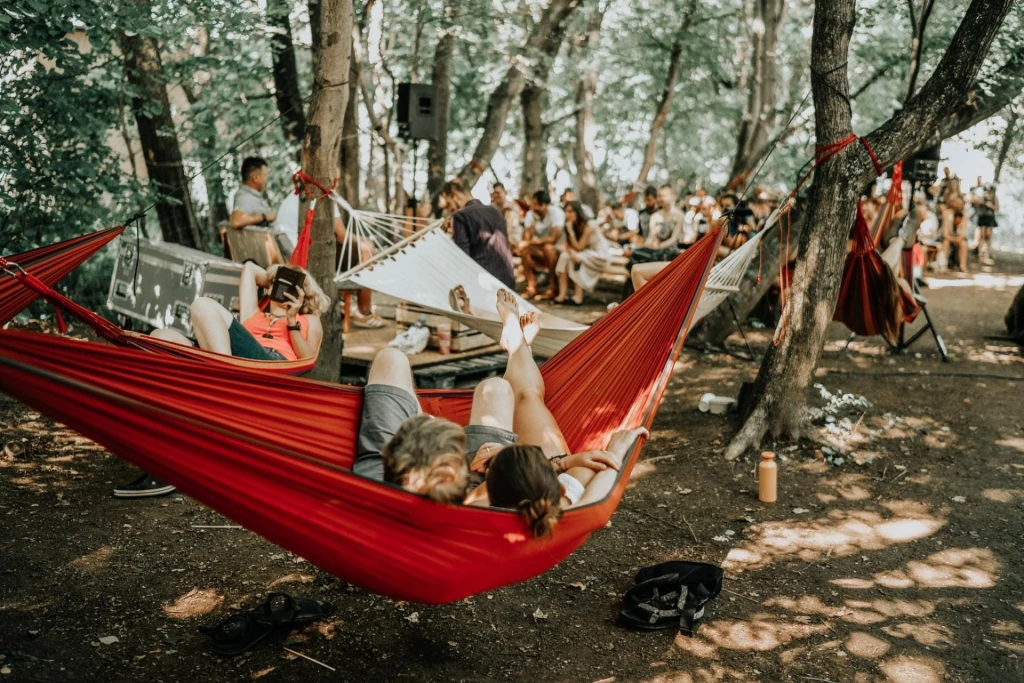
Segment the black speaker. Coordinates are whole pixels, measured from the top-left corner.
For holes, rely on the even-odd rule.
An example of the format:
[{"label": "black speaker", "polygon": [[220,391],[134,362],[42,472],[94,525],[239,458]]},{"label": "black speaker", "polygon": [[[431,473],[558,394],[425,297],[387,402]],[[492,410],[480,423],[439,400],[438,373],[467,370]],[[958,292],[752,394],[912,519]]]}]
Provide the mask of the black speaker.
[{"label": "black speaker", "polygon": [[398,88],[396,115],[398,126],[398,137],[409,140],[436,140],[438,132],[437,92],[435,86],[430,84],[399,83]]},{"label": "black speaker", "polygon": [[932,147],[921,150],[908,160],[906,174],[907,179],[914,182],[929,183],[934,182],[938,174],[938,169],[941,158],[941,143]]}]

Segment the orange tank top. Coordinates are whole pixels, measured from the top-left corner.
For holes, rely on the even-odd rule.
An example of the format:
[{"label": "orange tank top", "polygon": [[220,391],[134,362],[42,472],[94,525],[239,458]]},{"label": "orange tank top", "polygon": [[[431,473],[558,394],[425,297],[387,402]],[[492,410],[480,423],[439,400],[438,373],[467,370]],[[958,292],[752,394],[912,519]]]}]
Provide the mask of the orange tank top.
[{"label": "orange tank top", "polygon": [[[283,318],[275,320],[263,312],[259,312],[242,322],[243,327],[250,332],[259,344],[267,349],[277,351],[287,360],[293,361],[298,359],[296,351],[291,341],[290,333],[287,327],[287,319]],[[297,321],[300,326],[300,333],[304,339],[308,339],[308,315],[297,315]]]}]

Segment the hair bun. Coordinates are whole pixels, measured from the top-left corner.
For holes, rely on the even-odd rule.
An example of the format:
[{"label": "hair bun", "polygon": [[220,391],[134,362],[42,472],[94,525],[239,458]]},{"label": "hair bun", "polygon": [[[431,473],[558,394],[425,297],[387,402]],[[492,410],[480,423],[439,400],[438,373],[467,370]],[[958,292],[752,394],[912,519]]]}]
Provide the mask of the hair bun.
[{"label": "hair bun", "polygon": [[532,501],[523,501],[521,511],[530,526],[533,537],[540,538],[550,536],[553,532],[555,526],[561,517],[562,511],[559,504],[553,503],[545,498]]}]

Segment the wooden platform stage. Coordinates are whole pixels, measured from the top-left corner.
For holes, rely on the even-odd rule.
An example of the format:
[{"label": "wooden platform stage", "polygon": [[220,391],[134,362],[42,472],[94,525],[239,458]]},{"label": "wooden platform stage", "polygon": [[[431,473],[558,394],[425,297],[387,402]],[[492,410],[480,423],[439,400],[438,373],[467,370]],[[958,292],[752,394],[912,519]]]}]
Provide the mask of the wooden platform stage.
[{"label": "wooden platform stage", "polygon": [[[494,376],[503,372],[507,361],[507,356],[497,343],[462,353],[454,352],[444,355],[432,349],[409,357],[416,383],[420,388],[448,388],[473,386],[484,378]],[[345,336],[341,381],[347,384],[361,385],[365,383],[370,364],[375,356],[396,336],[398,329],[394,321],[386,320],[386,326],[376,329],[363,329],[353,328]]]}]

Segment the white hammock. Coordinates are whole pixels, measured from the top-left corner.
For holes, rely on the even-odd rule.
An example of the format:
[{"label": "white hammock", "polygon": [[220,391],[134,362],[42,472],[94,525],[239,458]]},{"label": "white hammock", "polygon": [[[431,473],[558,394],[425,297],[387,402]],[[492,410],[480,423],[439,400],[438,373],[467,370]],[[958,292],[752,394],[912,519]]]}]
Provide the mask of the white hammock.
[{"label": "white hammock", "polygon": [[[337,284],[354,284],[409,302],[477,330],[494,339],[499,339],[502,326],[495,309],[497,290],[508,289],[460,249],[439,227],[440,221],[356,210],[335,192],[329,197],[345,210],[348,216],[343,252],[354,248],[360,239],[372,242],[377,250],[373,258],[344,271],[345,259],[341,260],[335,280]],[[707,315],[738,289],[763,234],[778,221],[777,212],[768,218],[765,228],[715,266],[710,274],[695,316],[695,321]],[[589,326],[540,311],[537,307],[517,295],[520,312],[535,311],[540,313],[541,329],[533,345],[534,353],[549,358],[586,330]],[[463,286],[470,300],[472,315],[453,309],[449,302],[449,292],[458,285]]]},{"label": "white hammock", "polygon": [[779,212],[775,211],[768,219],[763,229],[751,236],[749,240],[714,266],[708,278],[703,295],[699,301],[694,321],[702,319],[713,311],[733,293],[737,292],[764,235],[778,222]]}]

